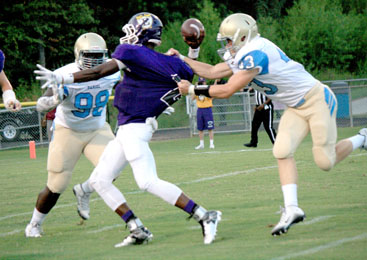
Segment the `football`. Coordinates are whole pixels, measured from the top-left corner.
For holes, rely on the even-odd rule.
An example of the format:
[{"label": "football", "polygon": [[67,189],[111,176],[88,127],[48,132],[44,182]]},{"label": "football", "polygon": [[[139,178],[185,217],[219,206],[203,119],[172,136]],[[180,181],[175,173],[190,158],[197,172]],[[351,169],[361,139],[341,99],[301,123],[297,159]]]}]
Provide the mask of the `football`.
[{"label": "football", "polygon": [[199,47],[203,40],[205,36],[205,29],[201,21],[195,18],[190,18],[185,21],[184,22],[181,27],[181,34],[184,40],[191,48],[195,49]]}]

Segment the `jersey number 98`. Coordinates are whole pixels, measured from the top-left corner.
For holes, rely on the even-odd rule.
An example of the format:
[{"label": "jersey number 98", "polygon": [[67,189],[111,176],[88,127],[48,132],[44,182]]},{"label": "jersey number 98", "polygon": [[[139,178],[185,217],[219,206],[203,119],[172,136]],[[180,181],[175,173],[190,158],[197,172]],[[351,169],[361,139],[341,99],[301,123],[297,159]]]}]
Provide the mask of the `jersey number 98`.
[{"label": "jersey number 98", "polygon": [[72,113],[77,117],[84,118],[90,115],[91,111],[92,112],[92,116],[96,117],[101,116],[103,109],[107,103],[108,101],[109,96],[109,92],[108,90],[104,90],[100,92],[95,96],[95,100],[93,100],[94,98],[92,94],[88,93],[80,93],[75,96],[75,101],[74,106],[79,110],[73,110]]}]

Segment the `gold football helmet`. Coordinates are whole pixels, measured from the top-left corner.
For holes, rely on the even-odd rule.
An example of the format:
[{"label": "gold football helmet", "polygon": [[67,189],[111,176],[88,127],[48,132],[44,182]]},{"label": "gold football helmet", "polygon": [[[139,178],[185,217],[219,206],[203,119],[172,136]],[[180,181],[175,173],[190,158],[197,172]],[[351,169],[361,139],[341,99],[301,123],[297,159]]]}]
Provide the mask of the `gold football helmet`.
[{"label": "gold football helmet", "polygon": [[81,69],[88,69],[96,66],[102,64],[107,61],[108,55],[108,51],[105,40],[99,35],[95,33],[86,33],[81,35],[76,41],[74,47],[74,52],[77,65]]},{"label": "gold football helmet", "polygon": [[217,36],[217,40],[222,44],[222,48],[217,51],[223,60],[227,60],[234,57],[241,47],[242,47],[248,43],[258,35],[258,30],[256,22],[252,17],[246,14],[242,13],[236,13],[229,16],[223,20],[220,26],[218,35]]}]

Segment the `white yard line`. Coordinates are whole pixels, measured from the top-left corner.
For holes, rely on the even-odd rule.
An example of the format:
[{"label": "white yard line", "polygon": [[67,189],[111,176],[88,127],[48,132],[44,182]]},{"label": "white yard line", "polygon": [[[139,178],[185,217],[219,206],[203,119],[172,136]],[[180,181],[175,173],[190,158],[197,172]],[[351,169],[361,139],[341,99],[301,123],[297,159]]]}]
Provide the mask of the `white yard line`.
[{"label": "white yard line", "polygon": [[126,225],[123,224],[114,224],[116,225],[106,226],[105,227],[95,230],[93,230],[86,232],[90,234],[91,233],[99,233],[104,231],[111,230],[118,227],[122,227]]},{"label": "white yard line", "polygon": [[334,215],[329,215],[325,216],[322,216],[316,217],[310,220],[299,223],[298,225],[309,225],[319,222],[326,220],[330,218],[334,217]]},{"label": "white yard line", "polygon": [[311,248],[301,251],[285,255],[280,257],[273,258],[270,260],[281,260],[292,259],[298,257],[305,256],[320,252],[321,251],[332,248],[337,247],[343,244],[354,241],[367,239],[367,233],[364,233],[357,236],[352,237],[348,238],[345,238],[335,241],[322,245]]}]

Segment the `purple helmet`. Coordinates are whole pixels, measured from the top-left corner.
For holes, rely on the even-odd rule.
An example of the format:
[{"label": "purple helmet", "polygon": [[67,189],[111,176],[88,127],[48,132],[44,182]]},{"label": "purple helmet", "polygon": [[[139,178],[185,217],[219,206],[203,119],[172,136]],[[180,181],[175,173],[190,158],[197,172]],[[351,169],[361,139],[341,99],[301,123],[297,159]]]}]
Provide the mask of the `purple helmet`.
[{"label": "purple helmet", "polygon": [[128,24],[124,25],[122,29],[126,35],[119,40],[121,44],[127,43],[132,44],[140,44],[144,45],[148,43],[152,43],[157,46],[161,44],[161,36],[163,25],[160,19],[155,15],[151,13],[147,12],[142,12],[135,15],[129,20]]}]

